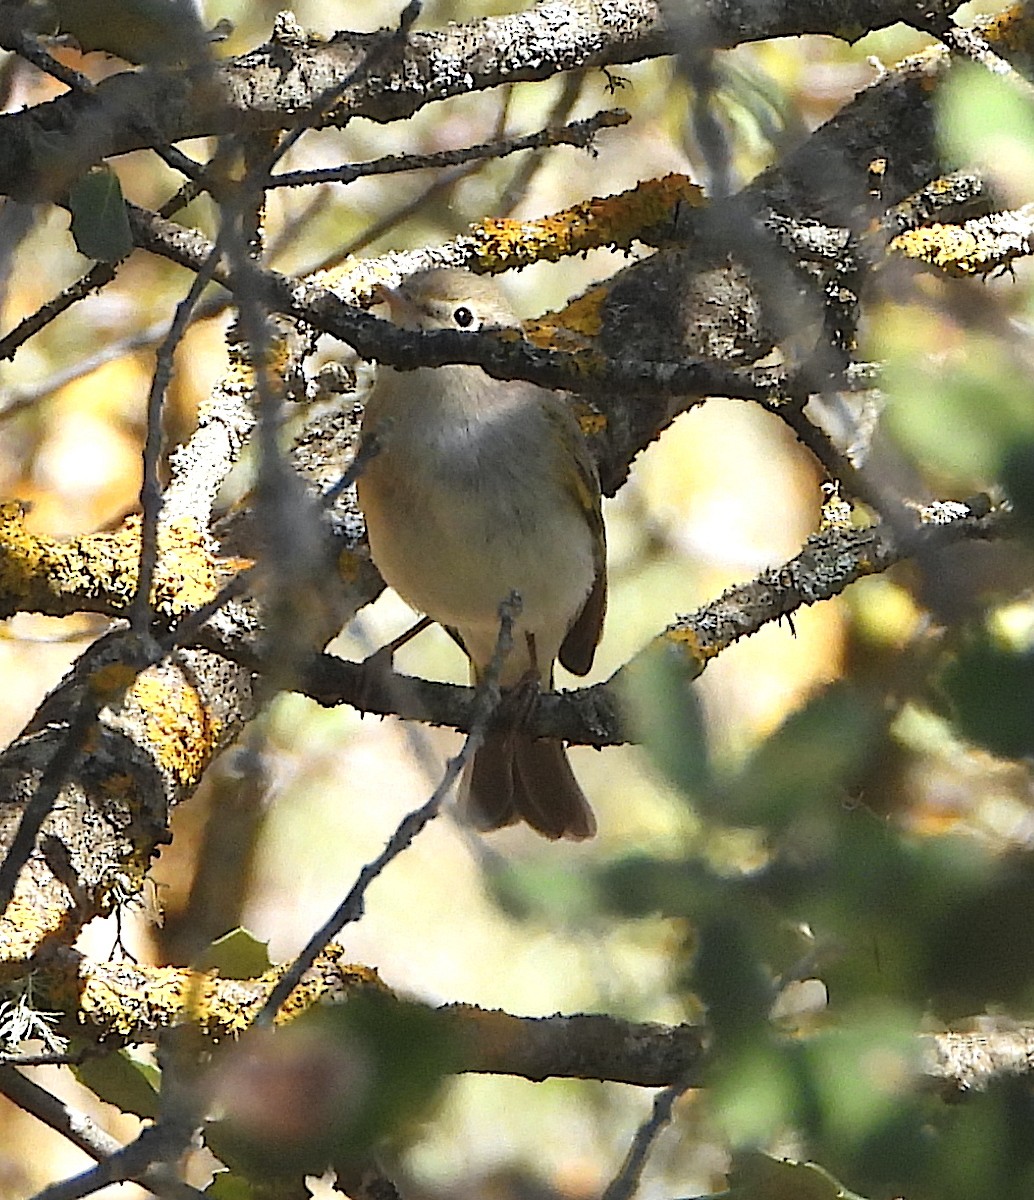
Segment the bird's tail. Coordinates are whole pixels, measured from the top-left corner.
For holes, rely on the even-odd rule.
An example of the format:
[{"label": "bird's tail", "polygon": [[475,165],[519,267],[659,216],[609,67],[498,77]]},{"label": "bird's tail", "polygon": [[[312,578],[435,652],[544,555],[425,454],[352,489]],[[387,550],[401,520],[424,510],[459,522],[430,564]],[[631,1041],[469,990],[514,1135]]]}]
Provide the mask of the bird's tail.
[{"label": "bird's tail", "polygon": [[563,743],[554,739],[534,739],[518,731],[489,732],[464,772],[460,785],[460,808],[466,819],[478,830],[488,831],[523,821],[547,838],[589,839],[597,832],[594,814],[571,769]]}]

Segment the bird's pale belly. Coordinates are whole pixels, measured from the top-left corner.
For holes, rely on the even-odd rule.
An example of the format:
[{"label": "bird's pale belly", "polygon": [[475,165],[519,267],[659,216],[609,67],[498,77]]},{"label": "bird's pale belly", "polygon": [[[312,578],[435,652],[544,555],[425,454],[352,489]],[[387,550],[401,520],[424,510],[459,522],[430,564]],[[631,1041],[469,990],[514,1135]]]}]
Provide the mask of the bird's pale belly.
[{"label": "bird's pale belly", "polygon": [[[403,503],[405,519],[378,511],[379,505],[368,506],[367,521],[372,555],[386,581],[414,608],[441,623],[465,630],[477,626],[498,629],[500,603],[516,590],[521,598],[520,628],[535,631],[557,623],[558,614],[564,614],[563,627],[556,636],[561,639],[587,597],[595,575],[590,532],[582,515],[571,508],[568,531],[557,530],[558,512],[553,512],[548,537],[539,538],[526,528],[514,533],[514,513],[467,503],[459,494],[446,515],[415,502]],[[380,537],[381,520],[391,521],[391,536]]]}]

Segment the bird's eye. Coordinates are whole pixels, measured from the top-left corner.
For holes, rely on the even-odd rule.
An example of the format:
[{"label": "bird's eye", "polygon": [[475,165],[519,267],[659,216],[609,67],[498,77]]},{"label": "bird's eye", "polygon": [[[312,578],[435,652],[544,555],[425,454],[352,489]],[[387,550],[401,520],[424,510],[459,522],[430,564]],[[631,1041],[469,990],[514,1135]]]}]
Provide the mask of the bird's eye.
[{"label": "bird's eye", "polygon": [[462,329],[467,329],[474,323],[474,315],[470,308],[461,305],[454,310],[453,317],[455,324]]}]

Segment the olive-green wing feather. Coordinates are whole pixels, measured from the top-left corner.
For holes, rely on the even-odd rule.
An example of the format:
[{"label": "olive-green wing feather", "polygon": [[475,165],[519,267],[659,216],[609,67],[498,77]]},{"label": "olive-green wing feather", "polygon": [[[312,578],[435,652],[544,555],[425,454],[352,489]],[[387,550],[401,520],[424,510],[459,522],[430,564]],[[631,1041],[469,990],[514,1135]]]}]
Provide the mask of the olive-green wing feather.
[{"label": "olive-green wing feather", "polygon": [[584,516],[592,534],[595,575],[593,585],[582,608],[568,632],[560,649],[559,658],[563,666],[574,674],[583,675],[590,670],[597,645],[601,637],[607,602],[606,550],[605,531],[601,508],[601,496],[598,474],[576,420],[567,407],[558,399],[555,407],[548,410],[550,419],[556,422],[565,447],[565,462],[574,461],[577,470],[565,475],[565,483]]}]

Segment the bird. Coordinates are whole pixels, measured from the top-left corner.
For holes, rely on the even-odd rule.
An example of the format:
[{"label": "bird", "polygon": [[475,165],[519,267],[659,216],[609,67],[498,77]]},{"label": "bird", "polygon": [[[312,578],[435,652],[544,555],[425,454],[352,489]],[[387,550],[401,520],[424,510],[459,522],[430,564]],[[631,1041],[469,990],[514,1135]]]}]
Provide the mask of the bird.
[{"label": "bird", "polygon": [[[556,393],[527,381],[499,381],[472,364],[401,371],[382,363],[366,403],[360,445],[378,444],[356,482],[372,559],[384,579],[413,609],[445,627],[466,652],[474,685],[483,679],[499,639],[501,603],[514,591],[521,599],[510,653],[503,659],[498,683],[533,698],[552,687],[555,660],[578,676],[589,672],[603,628],[607,600],[606,544],[598,473],[574,414]],[[490,730],[464,769],[458,789],[460,813],[479,831],[487,832],[523,821],[548,839],[586,840],[596,834],[596,818],[573,772],[561,739],[535,738],[519,727]],[[380,294],[395,325],[414,330],[521,329],[521,324],[498,281],[462,268],[440,267],[418,271]]]}]

